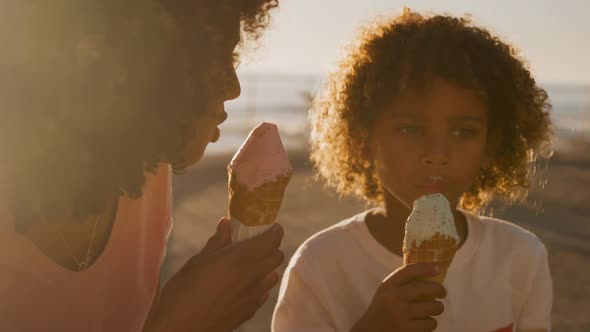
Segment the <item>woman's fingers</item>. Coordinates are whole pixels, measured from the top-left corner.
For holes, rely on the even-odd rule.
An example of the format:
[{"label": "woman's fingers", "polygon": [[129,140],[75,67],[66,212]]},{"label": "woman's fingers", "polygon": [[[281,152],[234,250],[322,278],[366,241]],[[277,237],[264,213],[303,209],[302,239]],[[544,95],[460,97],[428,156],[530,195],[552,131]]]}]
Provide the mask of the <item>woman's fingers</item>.
[{"label": "woman's fingers", "polygon": [[252,272],[255,277],[266,275],[272,271],[276,270],[285,260],[285,256],[283,252],[279,250],[276,250],[267,257],[259,262],[253,264],[252,268]]},{"label": "woman's fingers", "polygon": [[284,260],[284,255],[281,251],[277,250],[270,256],[266,259],[251,267],[248,271],[244,271],[243,277],[235,287],[237,291],[247,293],[258,289],[260,294],[268,291],[274,287],[278,283],[280,279],[278,274],[275,270],[281,265]]},{"label": "woman's fingers", "polygon": [[201,253],[206,254],[214,252],[230,244],[231,242],[231,234],[229,220],[225,217],[220,219],[218,223],[217,229],[215,233],[207,242],[201,252]]},{"label": "woman's fingers", "polygon": [[284,231],[281,225],[276,222],[272,227],[263,233],[235,244],[235,249],[238,260],[241,264],[245,264],[247,265],[265,258],[270,253],[279,248],[284,235]]},{"label": "woman's fingers", "polygon": [[269,296],[268,293],[259,294],[259,292],[252,292],[252,294],[247,295],[240,300],[227,311],[227,315],[220,321],[215,326],[211,331],[220,332],[232,332],[247,321],[251,319],[264,303],[268,300]]},{"label": "woman's fingers", "polygon": [[278,284],[279,280],[279,275],[277,271],[273,271],[267,275],[260,281],[255,286],[257,289],[259,294],[264,294],[269,292],[272,288]]},{"label": "woman's fingers", "polygon": [[220,330],[227,329],[231,331],[245,322],[250,319],[269,298],[269,292],[279,281],[279,274],[275,271],[273,271],[244,291],[242,298],[232,305],[228,311],[228,315],[227,319],[220,323],[218,327]]}]

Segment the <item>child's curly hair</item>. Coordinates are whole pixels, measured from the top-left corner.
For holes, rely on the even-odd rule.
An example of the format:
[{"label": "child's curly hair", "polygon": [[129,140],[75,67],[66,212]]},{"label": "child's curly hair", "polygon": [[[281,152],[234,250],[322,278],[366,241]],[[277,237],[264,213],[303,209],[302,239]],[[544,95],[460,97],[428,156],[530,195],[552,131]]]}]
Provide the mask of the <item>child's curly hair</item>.
[{"label": "child's curly hair", "polygon": [[494,141],[498,148],[493,150],[491,166],[482,170],[471,189],[463,195],[460,204],[466,210],[479,210],[495,195],[511,202],[526,198],[530,174],[534,171],[536,158],[542,152],[550,152],[550,143],[553,132],[549,114],[551,108],[546,92],[538,86],[514,48],[492,35],[487,30],[474,26],[469,18],[458,18],[441,15],[426,18],[405,8],[403,14],[397,18],[371,24],[364,30],[356,44],[328,79],[322,95],[315,101],[310,113],[311,127],[311,159],[320,177],[342,195],[353,195],[372,203],[381,203],[385,196],[368,151],[371,125],[376,114],[397,95],[409,88],[422,89],[432,77],[439,77],[474,91],[484,99],[490,114],[488,144]]},{"label": "child's curly hair", "polygon": [[257,40],[268,23],[270,10],[278,6],[278,0],[118,0],[82,1],[74,0],[38,1],[9,0],[3,3],[0,18],[3,25],[0,33],[0,168],[9,181],[1,191],[7,191],[10,207],[15,217],[17,230],[25,231],[28,225],[42,219],[57,220],[74,216],[82,220],[102,212],[115,195],[141,196],[146,171],[154,172],[159,162],[171,162],[176,173],[185,169],[187,145],[195,133],[194,125],[203,112],[204,105],[220,92],[210,89],[225,76],[211,69],[210,63],[220,58],[232,60],[236,56],[226,47],[240,29],[240,43]]}]

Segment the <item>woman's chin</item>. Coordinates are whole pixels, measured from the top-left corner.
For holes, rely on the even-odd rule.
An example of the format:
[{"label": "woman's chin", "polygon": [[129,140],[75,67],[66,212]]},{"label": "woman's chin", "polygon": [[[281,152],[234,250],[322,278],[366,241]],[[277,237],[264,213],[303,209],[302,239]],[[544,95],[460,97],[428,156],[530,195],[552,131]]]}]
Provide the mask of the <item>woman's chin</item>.
[{"label": "woman's chin", "polygon": [[194,165],[200,161],[202,159],[203,155],[208,143],[206,143],[203,147],[197,150],[192,150],[190,154],[188,154],[185,163],[186,167],[189,167]]},{"label": "woman's chin", "polygon": [[194,140],[189,146],[187,153],[186,163],[187,167],[191,166],[195,164],[201,160],[207,147],[210,143],[214,143],[218,141],[220,137],[220,131],[218,127],[215,127],[215,129],[208,139],[204,136],[199,137],[199,138]]}]

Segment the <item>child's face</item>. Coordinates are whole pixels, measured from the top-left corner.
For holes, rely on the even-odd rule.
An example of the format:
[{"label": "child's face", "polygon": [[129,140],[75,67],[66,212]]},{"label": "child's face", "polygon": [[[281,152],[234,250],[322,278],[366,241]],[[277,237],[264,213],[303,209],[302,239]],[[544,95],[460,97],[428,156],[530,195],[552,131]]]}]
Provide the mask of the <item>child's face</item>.
[{"label": "child's face", "polygon": [[407,90],[398,97],[378,115],[373,126],[371,142],[371,152],[384,190],[409,208],[411,208],[414,200],[425,194],[438,192],[444,194],[454,207],[459,198],[468,190],[478,175],[481,167],[487,163],[486,144],[488,122],[486,107],[473,91],[460,88],[445,80],[435,79],[430,89],[425,91]]}]

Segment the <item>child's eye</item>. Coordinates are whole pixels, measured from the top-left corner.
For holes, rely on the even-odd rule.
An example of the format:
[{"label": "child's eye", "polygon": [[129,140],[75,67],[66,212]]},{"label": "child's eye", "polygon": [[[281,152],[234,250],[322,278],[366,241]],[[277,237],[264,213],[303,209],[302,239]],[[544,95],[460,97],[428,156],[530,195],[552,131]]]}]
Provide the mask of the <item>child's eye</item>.
[{"label": "child's eye", "polygon": [[475,135],[475,130],[474,130],[470,128],[458,128],[453,131],[453,135],[457,137],[471,137]]}]

